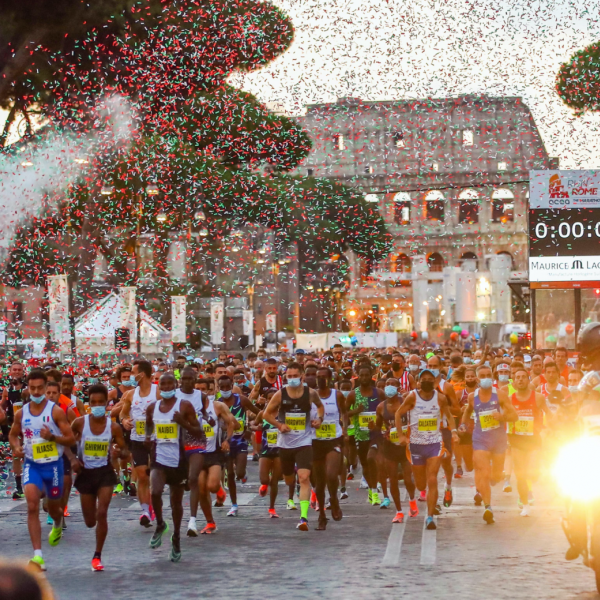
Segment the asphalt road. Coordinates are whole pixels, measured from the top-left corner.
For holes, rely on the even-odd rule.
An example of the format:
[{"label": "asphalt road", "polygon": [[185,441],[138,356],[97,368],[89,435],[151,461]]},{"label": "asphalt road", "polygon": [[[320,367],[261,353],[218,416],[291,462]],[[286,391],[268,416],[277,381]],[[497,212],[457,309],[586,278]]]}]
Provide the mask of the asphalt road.
[{"label": "asphalt road", "polygon": [[[340,522],[329,521],[327,532],[315,531],[316,513],[309,514],[310,532],[299,532],[295,528],[300,513],[285,510],[286,493],[281,485],[280,520],[267,518],[268,499],[258,497],[257,463],[249,463],[249,479],[242,492],[238,518],[226,517],[227,508],[214,510],[219,532],[212,536],[186,537],[182,527],[182,561],[176,565],[168,561],[170,542],[166,539],[156,551],[147,547],[153,530],[139,527],[139,506],[135,500],[115,496],[111,505],[108,539],[103,553],[104,573],[94,573],[89,569],[94,547],[94,535],[83,523],[77,495],[71,499],[67,530],[59,546],[51,549],[44,540],[43,549],[48,569],[47,576],[60,600],[91,600],[167,598],[174,600],[193,598],[236,598],[264,600],[270,598],[309,599],[390,598],[407,597],[456,599],[597,598],[593,573],[579,562],[567,563],[564,559],[566,544],[560,526],[561,504],[549,485],[540,484],[534,488],[536,500],[532,518],[520,518],[516,503],[516,492],[507,495],[497,490],[493,503],[497,523],[488,527],[482,520],[482,509],[473,506],[473,475],[455,482],[455,504],[437,518],[438,531],[424,531],[424,503],[419,503],[421,514],[402,525],[392,525],[393,511],[367,505],[366,490],[359,490],[357,479],[349,489],[350,498],[342,503],[345,518]],[[26,526],[25,502],[5,498],[0,499],[1,554],[28,559],[32,554]],[[189,516],[186,493],[184,527]]]}]

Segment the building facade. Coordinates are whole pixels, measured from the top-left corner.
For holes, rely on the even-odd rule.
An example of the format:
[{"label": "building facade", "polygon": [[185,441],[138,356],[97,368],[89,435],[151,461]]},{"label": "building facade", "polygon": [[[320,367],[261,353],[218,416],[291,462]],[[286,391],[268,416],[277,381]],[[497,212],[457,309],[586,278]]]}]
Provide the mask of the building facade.
[{"label": "building facade", "polygon": [[351,283],[345,298],[345,315],[354,330],[378,330],[430,331],[460,322],[483,321],[506,322],[526,315],[514,313],[515,305],[508,282],[527,279],[527,203],[530,170],[558,168],[557,160],[549,157],[528,107],[517,97],[466,96],[455,98],[370,102],[344,97],[335,103],[310,105],[301,123],[313,140],[313,152],[296,172],[304,175],[331,178],[363,190],[368,201],[376,202],[394,240],[394,252],[381,264],[371,266],[350,253]]}]

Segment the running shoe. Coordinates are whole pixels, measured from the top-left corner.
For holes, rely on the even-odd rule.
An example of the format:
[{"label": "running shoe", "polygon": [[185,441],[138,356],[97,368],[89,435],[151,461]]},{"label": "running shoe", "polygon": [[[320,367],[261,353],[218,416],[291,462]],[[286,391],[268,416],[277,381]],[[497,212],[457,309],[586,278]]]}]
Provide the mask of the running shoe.
[{"label": "running shoe", "polygon": [[532,506],[535,504],[535,500],[532,492],[531,489],[528,493],[528,504]]},{"label": "running shoe", "polygon": [[212,534],[216,532],[217,531],[217,527],[215,523],[211,523],[207,523],[205,527],[201,530],[200,534]]},{"label": "running shoe", "polygon": [[47,516],[47,517],[46,521],[48,525],[53,525],[54,522],[49,513]]},{"label": "running shoe", "polygon": [[331,508],[331,499],[328,499],[325,504],[325,510],[330,510]]},{"label": "running shoe", "polygon": [[401,512],[397,512],[394,518],[393,519],[392,523],[400,523],[400,524],[404,522],[404,514]]},{"label": "running shoe", "polygon": [[236,505],[232,505],[230,510],[228,511],[227,516],[233,517],[237,517],[238,515],[238,506]]},{"label": "running shoe", "polygon": [[491,509],[492,508],[486,508],[483,514],[483,519],[487,524],[491,524],[495,523],[493,513]]},{"label": "running shoe", "polygon": [[194,517],[190,517],[188,524],[187,535],[189,537],[197,537],[198,533],[197,529],[196,520]]},{"label": "running shoe", "polygon": [[530,506],[528,505],[524,505],[520,514],[521,517],[527,517],[531,516]]},{"label": "running shoe", "polygon": [[104,566],[102,565],[101,560],[100,558],[93,558],[91,562],[91,567],[92,571],[97,571],[99,572],[104,570]]},{"label": "running shoe", "polygon": [[47,571],[47,568],[44,559],[40,556],[34,556],[34,557],[30,559],[29,564],[33,565],[42,571]]},{"label": "running shoe", "polygon": [[420,493],[418,500],[418,501],[425,502],[427,499],[427,495],[426,490],[422,490]]},{"label": "running shoe", "polygon": [[140,517],[139,521],[141,526],[143,526],[147,528],[151,527],[151,522],[150,517],[147,513],[143,513]]},{"label": "running shoe", "polygon": [[23,490],[18,490],[18,489],[14,491],[12,496],[13,500],[18,500],[24,498],[24,494]]},{"label": "running shoe", "polygon": [[137,495],[137,491],[136,484],[132,482],[130,482],[128,488],[128,493],[130,497],[136,497]]},{"label": "running shoe", "polygon": [[172,548],[171,546],[170,558],[169,556],[171,562],[176,563],[180,561],[182,556],[180,544],[180,539],[175,537],[175,535],[171,536],[171,540]]},{"label": "running shoe", "polygon": [[279,518],[279,516],[276,512],[274,508],[270,508],[268,511],[270,518]]},{"label": "running shoe", "polygon": [[451,489],[446,489],[444,495],[443,505],[447,508],[451,506],[453,501],[453,494]]},{"label": "running shoe", "polygon": [[63,516],[66,517],[70,517],[71,515],[68,510],[68,505],[64,507]]},{"label": "running shoe", "polygon": [[375,506],[380,505],[381,505],[381,501],[379,497],[379,493],[377,492],[372,492],[371,505]]},{"label": "running shoe", "polygon": [[314,490],[311,490],[310,504],[310,508],[314,510],[318,510],[318,506],[316,494]]},{"label": "running shoe", "polygon": [[346,489],[347,488],[341,488],[341,492],[340,497],[341,500],[347,499],[349,497],[347,492]]},{"label": "running shoe", "polygon": [[246,483],[248,479],[247,475],[243,475],[245,476],[241,479],[241,483],[244,484]]},{"label": "running shoe", "polygon": [[216,499],[213,505],[213,506],[218,507],[222,507],[227,497],[227,495],[223,487],[220,487],[219,490],[216,495]]},{"label": "running shoe", "polygon": [[437,505],[437,503],[434,509],[434,515],[437,516],[441,515],[442,512],[441,509],[440,505]]},{"label": "running shoe", "polygon": [[368,503],[372,504],[372,492],[370,488],[368,491]]},{"label": "running shoe", "polygon": [[462,467],[458,466],[456,471],[453,477],[459,479],[463,477],[463,471]]},{"label": "running shoe", "polygon": [[363,477],[362,476],[361,481],[359,487],[361,489],[368,489],[369,487],[367,482],[365,478]]},{"label": "running shoe", "polygon": [[474,497],[474,502],[476,506],[481,506],[483,501],[481,494],[477,491]]},{"label": "running shoe", "polygon": [[[114,487],[113,492],[114,494],[118,494],[123,492],[124,490],[123,485],[120,483],[119,483]],[[95,558],[94,560],[96,560]]]},{"label": "running shoe", "polygon": [[149,507],[148,513],[151,521],[155,521],[156,518],[154,510],[151,504]]},{"label": "running shoe", "polygon": [[430,530],[434,530],[437,529],[436,524],[432,516],[428,516],[425,522],[426,529]]},{"label": "running shoe", "polygon": [[48,539],[50,546],[57,546],[60,541],[62,537],[63,533],[62,527],[57,527],[53,526],[50,532]]},{"label": "running shoe", "polygon": [[417,501],[413,499],[409,501],[409,508],[410,508],[409,512],[409,516],[412,518],[418,516],[419,512]]},{"label": "running shoe", "polygon": [[289,510],[297,510],[297,507],[294,502],[293,499],[288,499],[286,509]]},{"label": "running shoe", "polygon": [[256,452],[254,455],[253,453],[252,460],[254,462],[258,462],[259,460],[259,456]]},{"label": "running shoe", "polygon": [[157,524],[156,529],[150,541],[150,547],[155,549],[161,546],[162,542],[162,536],[168,532],[169,528],[168,523],[164,522],[162,528]]},{"label": "running shoe", "polygon": [[305,518],[301,518],[299,523],[297,524],[296,528],[301,531],[309,531],[308,520]]},{"label": "running shoe", "polygon": [[386,496],[381,503],[380,508],[383,509],[388,509],[391,504],[390,500]]},{"label": "running shoe", "polygon": [[504,481],[504,482],[502,490],[504,493],[508,493],[512,492],[512,487],[509,479],[508,479]]},{"label": "running shoe", "polygon": [[354,475],[353,468],[351,465],[347,474],[347,480],[352,480],[354,479]]},{"label": "running shoe", "polygon": [[259,496],[261,497],[265,497],[267,494],[268,490],[268,486],[266,485],[261,485],[259,488]]}]

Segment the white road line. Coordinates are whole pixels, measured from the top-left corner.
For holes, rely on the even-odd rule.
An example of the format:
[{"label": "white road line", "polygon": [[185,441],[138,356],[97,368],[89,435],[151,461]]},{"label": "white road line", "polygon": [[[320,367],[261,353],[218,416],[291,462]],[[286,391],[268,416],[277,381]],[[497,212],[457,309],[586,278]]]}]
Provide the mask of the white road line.
[{"label": "white road line", "polygon": [[382,566],[389,567],[399,565],[402,543],[405,527],[405,523],[401,524],[393,524],[388,540],[386,551],[382,562]]},{"label": "white road line", "polygon": [[[425,526],[426,519],[425,518],[423,527],[422,542],[420,564],[423,565],[433,565],[436,561],[436,543],[437,541],[436,530],[427,530]],[[434,520],[437,526],[437,518],[434,516]]]}]

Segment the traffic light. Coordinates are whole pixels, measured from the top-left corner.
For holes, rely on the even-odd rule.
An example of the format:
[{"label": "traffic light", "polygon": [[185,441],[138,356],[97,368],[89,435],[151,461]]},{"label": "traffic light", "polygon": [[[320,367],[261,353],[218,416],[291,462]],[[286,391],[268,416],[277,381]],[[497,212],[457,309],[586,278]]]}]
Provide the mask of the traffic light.
[{"label": "traffic light", "polygon": [[115,348],[117,351],[130,350],[130,328],[116,328],[115,331]]}]

